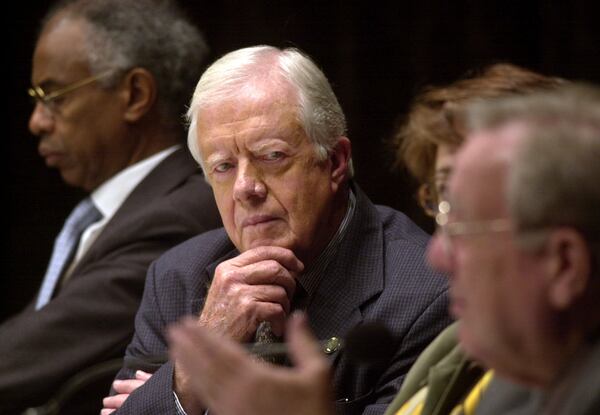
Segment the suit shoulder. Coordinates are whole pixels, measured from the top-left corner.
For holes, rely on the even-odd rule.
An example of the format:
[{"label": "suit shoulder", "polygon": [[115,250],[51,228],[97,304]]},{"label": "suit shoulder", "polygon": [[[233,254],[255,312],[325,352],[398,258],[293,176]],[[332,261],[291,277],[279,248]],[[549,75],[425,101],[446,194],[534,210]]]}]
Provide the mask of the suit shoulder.
[{"label": "suit shoulder", "polygon": [[165,271],[181,269],[190,272],[199,269],[204,269],[209,265],[235,248],[231,242],[223,228],[217,228],[194,237],[170,249],[157,260],[156,265],[157,269]]},{"label": "suit shoulder", "polygon": [[188,177],[186,181],[165,196],[165,203],[171,213],[182,217],[198,225],[198,230],[203,231],[220,227],[222,223],[214,198],[211,188],[206,182],[201,174],[195,174]]},{"label": "suit shoulder", "polygon": [[403,241],[409,244],[413,244],[422,248],[423,249],[427,246],[430,236],[409,218],[403,213],[390,207],[381,205],[376,205],[376,208],[379,215],[386,240],[391,241]]},{"label": "suit shoulder", "polygon": [[[447,290],[447,279],[441,274],[432,269],[427,262],[426,255],[427,246],[430,236],[404,214],[389,207],[383,206],[377,206],[383,228],[385,244],[385,261],[388,274],[389,282],[395,281],[402,290],[410,290],[420,293],[423,297],[432,300]],[[402,295],[400,292],[395,295]]]}]

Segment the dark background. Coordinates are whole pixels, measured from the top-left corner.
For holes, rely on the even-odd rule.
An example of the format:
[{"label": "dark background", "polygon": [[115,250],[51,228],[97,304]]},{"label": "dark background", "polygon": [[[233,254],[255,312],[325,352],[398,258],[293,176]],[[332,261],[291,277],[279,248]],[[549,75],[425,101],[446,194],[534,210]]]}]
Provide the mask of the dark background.
[{"label": "dark background", "polygon": [[[391,170],[392,155],[383,143],[391,134],[398,119],[406,110],[412,96],[424,85],[450,82],[472,69],[500,61],[508,61],[548,74],[600,83],[600,32],[593,2],[573,0],[569,2],[529,1],[512,2],[504,1],[314,1],[183,1],[179,2],[201,28],[211,46],[213,59],[233,49],[259,44],[300,47],[315,59],[329,78],[347,116],[356,169],[356,180],[375,202],[390,205],[403,211],[428,230],[431,226],[420,213],[413,197],[414,185],[405,173]],[[54,238],[59,231],[65,218],[82,194],[63,185],[57,172],[48,170],[37,154],[37,140],[27,131],[27,121],[31,105],[25,91],[29,85],[30,61],[39,21],[51,1],[28,1],[21,4],[14,2],[3,18],[9,46],[4,58],[9,75],[3,80],[8,96],[4,101],[9,130],[5,137],[5,236],[2,254],[2,285],[0,303],[3,307],[0,320],[23,307],[36,293],[46,268]]]}]

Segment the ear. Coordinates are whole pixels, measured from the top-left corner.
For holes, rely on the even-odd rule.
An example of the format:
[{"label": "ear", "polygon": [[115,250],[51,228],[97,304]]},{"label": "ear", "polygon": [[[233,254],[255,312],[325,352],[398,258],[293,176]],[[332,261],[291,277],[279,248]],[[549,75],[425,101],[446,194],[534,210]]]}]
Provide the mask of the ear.
[{"label": "ear", "polygon": [[591,270],[591,254],[585,238],[575,229],[566,227],[553,230],[548,240],[546,253],[548,260],[546,269],[550,278],[550,287],[549,294],[551,303],[558,309],[563,310],[568,308],[583,295],[588,287]]},{"label": "ear", "polygon": [[338,137],[338,140],[329,157],[331,164],[331,182],[334,192],[338,190],[341,184],[345,182],[349,175],[348,170],[351,158],[351,141],[346,137]]},{"label": "ear", "polygon": [[432,191],[431,186],[425,183],[420,185],[417,192],[419,204],[424,211],[426,215],[435,218],[436,212],[434,209],[438,206],[435,206],[436,198]]},{"label": "ear", "polygon": [[141,68],[134,68],[128,72],[122,81],[123,89],[122,95],[125,103],[124,119],[128,122],[132,123],[136,122],[149,112],[155,104],[157,92],[156,82],[153,75],[145,69]]}]

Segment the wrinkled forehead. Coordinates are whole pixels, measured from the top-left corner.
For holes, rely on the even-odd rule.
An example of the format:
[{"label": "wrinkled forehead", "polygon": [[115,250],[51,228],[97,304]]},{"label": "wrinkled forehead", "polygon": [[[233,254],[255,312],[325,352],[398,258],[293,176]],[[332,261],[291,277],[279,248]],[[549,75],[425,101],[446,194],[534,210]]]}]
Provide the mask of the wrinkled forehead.
[{"label": "wrinkled forehead", "polygon": [[198,121],[197,136],[198,142],[202,155],[205,159],[215,152],[232,151],[237,152],[243,148],[256,150],[257,146],[262,146],[268,142],[272,143],[277,141],[297,148],[309,141],[296,115],[298,110],[297,106],[281,100],[277,97],[245,95],[242,99],[227,101],[211,106],[202,111]]},{"label": "wrinkled forehead", "polygon": [[507,193],[508,173],[516,152],[516,148],[523,131],[522,127],[511,124],[507,124],[493,129],[482,129],[469,134],[465,143],[457,154],[453,174],[450,179],[449,188],[449,197],[453,206],[462,211],[467,215],[472,215],[477,219],[506,217],[508,213]]},{"label": "wrinkled forehead", "polygon": [[217,113],[220,119],[228,118],[232,121],[242,121],[257,115],[271,114],[275,117],[283,116],[299,119],[299,108],[297,94],[290,86],[279,84],[270,84],[266,82],[248,82],[241,84],[234,89],[223,93],[217,91],[209,96],[206,103],[199,102],[197,116],[200,123],[204,120],[213,119]]},{"label": "wrinkled forehead", "polygon": [[218,119],[223,123],[245,121],[259,116],[274,120],[289,119],[298,120],[297,114],[298,110],[297,106],[288,101],[263,97],[250,97],[246,96],[231,100],[217,103],[209,106],[204,109],[199,111],[199,120],[202,125],[202,121]]},{"label": "wrinkled forehead", "polygon": [[60,81],[64,78],[68,79],[72,72],[82,75],[89,74],[88,56],[84,39],[88,29],[87,23],[82,18],[73,18],[59,14],[53,17],[44,28],[37,41],[33,56],[32,80],[37,84],[45,81],[49,78]]}]

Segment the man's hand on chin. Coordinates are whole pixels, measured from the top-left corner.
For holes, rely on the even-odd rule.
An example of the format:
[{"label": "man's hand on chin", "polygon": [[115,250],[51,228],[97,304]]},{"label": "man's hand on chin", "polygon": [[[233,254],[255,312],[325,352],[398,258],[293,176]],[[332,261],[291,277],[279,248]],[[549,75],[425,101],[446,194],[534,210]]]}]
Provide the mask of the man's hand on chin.
[{"label": "man's hand on chin", "polygon": [[250,341],[261,321],[270,321],[275,336],[283,335],[286,318],[289,314],[297,276],[305,267],[290,249],[272,246],[263,246],[250,249],[237,256],[222,263],[217,267],[199,319],[199,324],[213,332],[240,342]]}]

